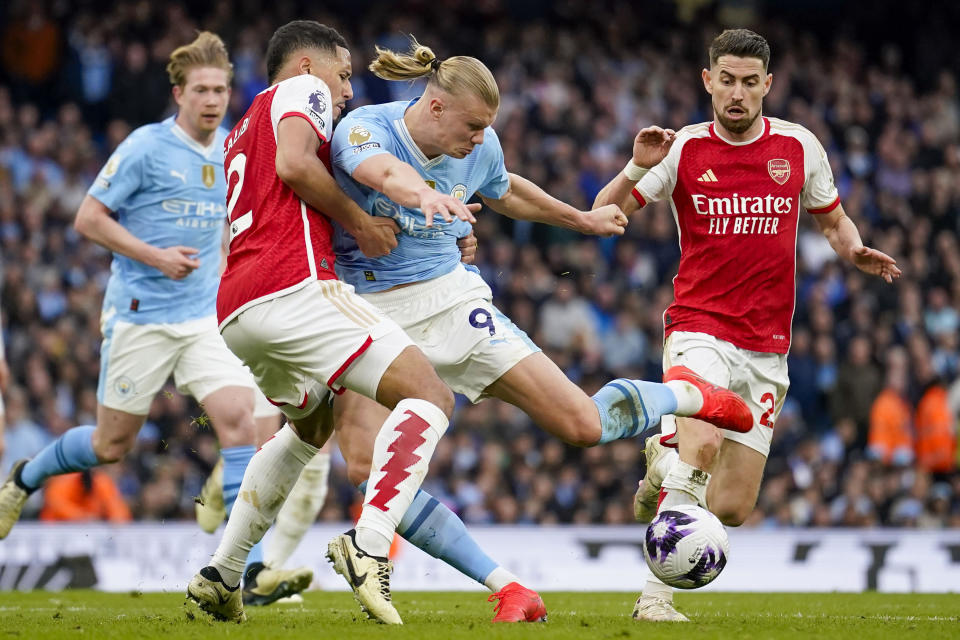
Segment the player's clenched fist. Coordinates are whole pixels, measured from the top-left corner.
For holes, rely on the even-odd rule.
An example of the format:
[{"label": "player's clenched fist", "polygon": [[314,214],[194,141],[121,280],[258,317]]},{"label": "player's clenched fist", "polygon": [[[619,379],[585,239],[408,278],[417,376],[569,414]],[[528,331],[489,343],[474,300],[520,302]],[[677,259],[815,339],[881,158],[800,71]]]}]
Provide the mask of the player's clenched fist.
[{"label": "player's clenched fist", "polygon": [[614,204],[610,204],[595,209],[586,213],[585,217],[586,223],[584,232],[590,234],[604,236],[623,235],[628,221],[626,216],[622,211],[620,207]]}]

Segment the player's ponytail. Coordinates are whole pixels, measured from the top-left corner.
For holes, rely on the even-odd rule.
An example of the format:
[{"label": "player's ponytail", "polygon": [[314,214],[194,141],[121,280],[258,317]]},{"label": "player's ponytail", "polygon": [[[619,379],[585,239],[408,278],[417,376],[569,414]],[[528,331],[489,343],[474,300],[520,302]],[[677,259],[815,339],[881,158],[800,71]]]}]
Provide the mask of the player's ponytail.
[{"label": "player's ponytail", "polygon": [[453,95],[472,94],[481,98],[485,104],[495,109],[499,108],[500,97],[496,82],[490,70],[478,59],[467,56],[455,56],[441,61],[430,48],[419,43],[411,35],[411,48],[409,53],[402,54],[376,46],[377,57],[369,65],[369,70],[379,77],[388,80],[412,80],[429,75],[429,84],[433,84]]}]

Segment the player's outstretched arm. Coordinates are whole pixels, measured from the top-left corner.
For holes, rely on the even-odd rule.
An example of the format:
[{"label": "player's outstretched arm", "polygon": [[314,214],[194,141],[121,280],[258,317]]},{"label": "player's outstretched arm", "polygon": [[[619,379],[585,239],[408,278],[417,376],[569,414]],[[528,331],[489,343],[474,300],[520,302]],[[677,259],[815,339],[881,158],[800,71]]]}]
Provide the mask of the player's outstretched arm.
[{"label": "player's outstretched arm", "polygon": [[864,246],[856,226],[845,214],[842,205],[838,205],[832,212],[824,214],[818,214],[813,216],[822,232],[838,255],[852,263],[863,272],[882,277],[886,282],[890,283],[901,275],[901,271],[893,258],[880,251]]},{"label": "player's outstretched arm", "polygon": [[364,160],[353,170],[352,177],[356,180],[385,195],[399,205],[410,208],[420,208],[425,218],[427,227],[432,226],[434,216],[438,215],[446,222],[452,222],[455,217],[470,223],[476,223],[474,215],[481,207],[477,204],[466,204],[450,195],[441,193],[430,187],[413,167],[390,153],[381,153]]},{"label": "player's outstretched arm", "polygon": [[516,174],[509,173],[509,189],[500,199],[482,197],[484,202],[495,211],[511,218],[544,223],[573,230],[585,234],[607,236],[623,234],[628,220],[618,206],[612,205],[598,208],[592,211],[581,211],[549,195],[534,183]]},{"label": "player's outstretched arm", "polygon": [[674,130],[651,126],[640,130],[634,140],[632,157],[624,169],[615,176],[598,194],[594,202],[594,208],[612,204],[619,205],[624,213],[628,216],[638,209],[639,205],[631,193],[636,184],[650,169],[658,164],[666,157],[676,138]]},{"label": "player's outstretched arm", "polygon": [[281,120],[277,129],[277,144],[276,169],[278,177],[302,199],[315,209],[324,213],[337,222],[356,239],[359,248],[366,257],[378,257],[388,254],[397,244],[396,234],[400,231],[394,221],[388,218],[370,216],[343,191],[317,155],[321,142],[308,120],[297,117],[288,117]]},{"label": "player's outstretched arm", "polygon": [[200,266],[200,261],[194,257],[200,252],[196,248],[184,246],[161,248],[149,244],[136,237],[111,217],[111,210],[94,197],[88,194],[81,203],[73,227],[85,237],[110,250],[158,269],[166,276],[176,280],[183,279]]}]

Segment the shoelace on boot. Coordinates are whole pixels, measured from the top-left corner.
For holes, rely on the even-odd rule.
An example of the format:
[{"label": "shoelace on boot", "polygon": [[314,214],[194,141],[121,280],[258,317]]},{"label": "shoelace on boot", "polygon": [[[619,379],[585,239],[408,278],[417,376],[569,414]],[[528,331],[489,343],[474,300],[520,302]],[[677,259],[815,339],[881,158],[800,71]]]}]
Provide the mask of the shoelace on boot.
[{"label": "shoelace on boot", "polygon": [[381,595],[388,601],[392,601],[389,585],[389,577],[393,570],[392,560],[387,562],[377,562],[377,576],[380,582]]}]

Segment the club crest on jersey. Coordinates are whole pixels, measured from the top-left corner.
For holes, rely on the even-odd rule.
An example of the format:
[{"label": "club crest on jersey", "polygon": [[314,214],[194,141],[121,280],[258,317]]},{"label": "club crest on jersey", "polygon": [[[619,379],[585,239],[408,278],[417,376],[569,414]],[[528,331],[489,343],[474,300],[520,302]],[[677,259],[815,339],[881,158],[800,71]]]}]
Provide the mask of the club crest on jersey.
[{"label": "club crest on jersey", "polygon": [[361,125],[353,125],[350,129],[348,141],[351,146],[358,146],[367,142],[371,137],[371,133],[366,128]]},{"label": "club crest on jersey", "polygon": [[216,180],[215,169],[214,165],[204,164],[206,165],[202,165],[202,180],[205,187],[209,188],[213,188]]},{"label": "club crest on jersey", "polygon": [[467,194],[467,187],[462,183],[454,186],[451,191],[451,196],[463,202],[467,201],[466,200]]},{"label": "club crest on jersey", "polygon": [[790,165],[788,161],[784,159],[772,159],[768,161],[768,173],[773,180],[780,185],[782,185],[786,183],[790,176]]}]

